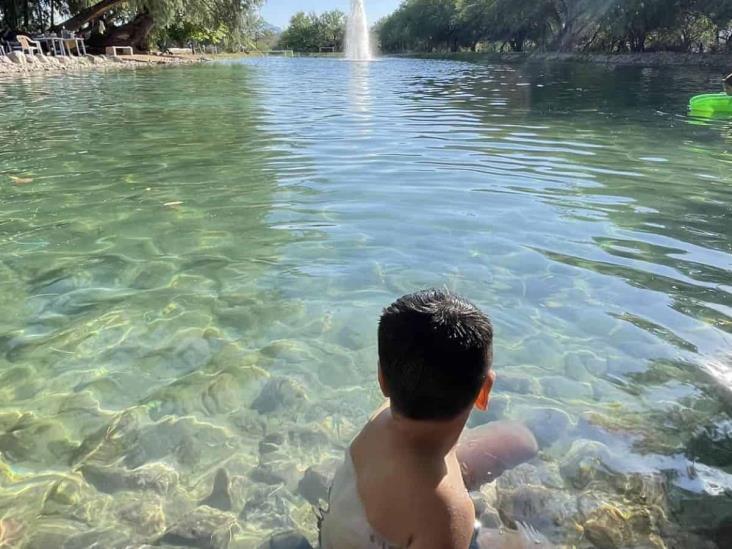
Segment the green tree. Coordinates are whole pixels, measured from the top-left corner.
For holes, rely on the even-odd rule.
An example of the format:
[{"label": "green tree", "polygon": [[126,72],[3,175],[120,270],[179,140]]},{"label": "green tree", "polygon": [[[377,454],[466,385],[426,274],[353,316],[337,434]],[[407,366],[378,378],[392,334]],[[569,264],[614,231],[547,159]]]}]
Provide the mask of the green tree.
[{"label": "green tree", "polygon": [[320,31],[322,40],[326,42],[325,47],[334,47],[336,51],[342,51],[344,46],[346,23],[346,16],[341,10],[333,10],[322,13],[320,17]]},{"label": "green tree", "polygon": [[156,29],[164,28],[172,24],[196,28],[206,33],[235,33],[241,29],[242,17],[258,5],[260,0],[54,0],[0,0],[0,12],[5,26],[16,29],[22,27],[28,30],[36,30],[53,26],[49,17],[55,13],[67,14],[68,18],[54,25],[57,30],[63,28],[70,31],[80,31],[86,29],[95,21],[104,21],[108,32],[103,36],[95,36],[91,44],[100,47],[110,43],[131,45],[139,49],[147,49],[149,35]]},{"label": "green tree", "polygon": [[311,13],[299,12],[292,16],[289,25],[282,34],[280,38],[280,48],[300,51],[318,51],[318,44],[319,24],[317,14]]},{"label": "green tree", "polygon": [[552,35],[552,31],[557,26],[559,18],[554,2],[550,0],[474,0],[464,3],[462,15],[466,28],[471,28],[474,39],[498,42],[510,45],[512,51],[523,51],[528,42],[544,47]]},{"label": "green tree", "polygon": [[419,51],[433,51],[446,50],[457,51],[460,46],[469,44],[469,36],[464,30],[459,8],[460,2],[456,0],[406,0],[395,13],[378,24],[377,29],[381,48],[385,51],[414,50]]},{"label": "green tree", "polygon": [[468,47],[474,50],[480,44],[521,51],[527,48],[536,48],[569,51],[581,49],[642,52],[649,48],[689,51],[702,51],[709,47],[720,48],[723,40],[729,49],[732,45],[732,0],[404,0],[397,10],[375,26],[382,50],[387,52],[452,50]]},{"label": "green tree", "polygon": [[317,52],[322,48],[332,48],[336,51],[342,51],[344,40],[346,24],[346,15],[338,9],[324,13],[319,16],[315,13],[298,12],[291,19],[289,25],[281,35],[279,45],[282,49],[290,49],[303,52]]},{"label": "green tree", "polygon": [[676,0],[623,0],[607,13],[602,24],[606,28],[609,35],[621,48],[627,46],[632,52],[641,52],[645,51],[649,37],[653,32],[670,28],[674,23],[679,24],[680,8],[680,2]]}]

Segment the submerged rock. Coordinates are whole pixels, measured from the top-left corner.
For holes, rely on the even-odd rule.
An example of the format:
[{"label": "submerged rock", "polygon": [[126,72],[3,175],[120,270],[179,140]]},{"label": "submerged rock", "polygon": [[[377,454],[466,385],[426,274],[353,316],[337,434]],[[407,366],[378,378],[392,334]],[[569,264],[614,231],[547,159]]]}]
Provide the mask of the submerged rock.
[{"label": "submerged rock", "polygon": [[560,472],[569,484],[578,489],[583,489],[591,482],[595,480],[610,480],[617,473],[610,465],[613,460],[609,448],[600,442],[590,440],[580,439],[574,442],[560,464]]},{"label": "submerged rock", "polygon": [[86,549],[95,548],[116,549],[126,549],[132,545],[129,533],[118,527],[109,527],[111,528],[94,529],[80,533],[68,539],[62,547],[65,549]]},{"label": "submerged rock", "polygon": [[252,408],[262,414],[270,414],[280,410],[300,407],[307,399],[306,391],[300,384],[287,377],[278,377],[270,380],[266,383],[258,397],[253,401]]},{"label": "submerged rock", "polygon": [[295,468],[294,463],[291,459],[287,458],[282,460],[278,463],[274,461],[264,464],[260,464],[251,471],[250,476],[251,480],[262,484],[273,485],[283,484],[289,488],[294,488],[297,482],[299,475],[299,471]]},{"label": "submerged rock", "polygon": [[202,506],[197,508],[189,515],[167,529],[164,535],[158,540],[157,544],[181,545],[203,549],[226,549],[239,529],[238,523],[235,516],[206,506]]},{"label": "submerged rock", "polygon": [[0,483],[7,482],[11,481],[13,477],[12,473],[9,467],[2,459],[2,454],[0,454]]},{"label": "submerged rock", "polygon": [[724,468],[730,468],[732,471],[732,419],[727,421],[715,422],[698,427],[687,444],[687,454],[690,458],[710,466]]},{"label": "submerged rock", "polygon": [[531,525],[544,533],[562,534],[561,530],[569,526],[577,512],[577,505],[574,497],[563,491],[550,489],[540,486],[519,486],[511,490],[498,489],[498,509],[503,521],[509,525],[514,525],[520,522]]},{"label": "submerged rock", "polygon": [[503,525],[498,512],[483,492],[478,491],[474,491],[469,494],[473,503],[475,511],[476,519],[484,528],[501,528]]},{"label": "submerged rock", "polygon": [[73,463],[86,462],[92,462],[111,463],[116,461],[125,454],[128,448],[132,447],[135,443],[142,427],[148,420],[145,409],[141,407],[135,407],[124,411],[114,417],[109,424],[103,426],[98,430],[84,439],[74,453]]},{"label": "submerged rock", "polygon": [[555,463],[547,463],[536,460],[535,463],[525,463],[505,472],[496,482],[497,486],[505,490],[527,485],[542,486],[555,489],[564,489],[564,482]]},{"label": "submerged rock", "polygon": [[249,498],[245,504],[239,518],[250,526],[255,523],[259,528],[272,531],[297,528],[293,516],[293,512],[296,507],[295,499],[292,493],[282,486],[272,487],[259,485],[253,487],[249,494]]},{"label": "submerged rock", "polygon": [[42,504],[40,514],[47,517],[56,516],[68,519],[73,519],[88,524],[93,524],[99,519],[98,515],[103,506],[103,498],[79,477],[75,476],[65,476],[53,483],[45,495]]},{"label": "submerged rock", "polygon": [[11,518],[0,518],[0,547],[5,548],[10,548],[19,546],[25,530],[23,523],[19,520]]},{"label": "submerged rock", "polygon": [[265,437],[259,444],[259,463],[249,474],[250,478],[256,482],[271,485],[284,484],[289,488],[294,490],[300,477],[300,472],[297,466],[297,457],[295,453],[296,449],[290,445],[286,433],[276,432]]},{"label": "submerged rock", "polygon": [[86,480],[98,490],[108,494],[114,494],[121,491],[136,490],[148,490],[162,495],[166,494],[178,484],[178,473],[170,467],[162,463],[151,463],[137,469],[131,470],[115,467],[107,467],[90,464],[80,467],[80,471]]},{"label": "submerged rock", "polygon": [[230,481],[229,476],[226,470],[222,468],[217,470],[215,477],[211,494],[202,500],[199,504],[204,505],[224,511],[230,511],[232,508],[232,498],[230,492]]},{"label": "submerged rock", "polygon": [[290,531],[286,532],[280,533],[274,535],[260,545],[259,545],[257,549],[313,549],[313,547],[305,536],[296,531]]},{"label": "submerged rock", "polygon": [[495,390],[499,393],[506,391],[519,394],[541,394],[541,387],[535,378],[518,374],[510,374],[502,373],[497,376]]},{"label": "submerged rock", "polygon": [[60,520],[49,520],[47,521],[35,522],[27,537],[23,546],[24,549],[38,549],[61,548],[65,547],[66,542],[82,532],[79,524],[70,521]]},{"label": "submerged rock", "polygon": [[586,401],[593,400],[594,392],[591,384],[577,381],[561,376],[548,376],[540,379],[540,384],[545,395],[560,400],[584,400]]},{"label": "submerged rock", "polygon": [[340,460],[333,459],[320,464],[309,467],[304,474],[298,485],[298,493],[310,503],[313,505],[319,505],[321,501],[328,501],[329,492],[337,469],[341,462]]},{"label": "submerged rock", "polygon": [[142,495],[138,493],[120,493],[115,495],[113,502],[116,516],[134,530],[135,534],[149,540],[155,540],[166,531],[166,518],[163,508],[163,502],[161,498],[150,494]]},{"label": "submerged rock", "polygon": [[580,351],[569,354],[565,357],[565,372],[569,378],[579,381],[591,381],[592,377],[599,377],[603,375],[607,372],[607,359],[601,358],[589,351]]},{"label": "submerged rock", "polygon": [[627,545],[631,540],[632,536],[630,528],[626,518],[618,509],[611,506],[604,506],[596,511],[593,517],[586,521],[583,525],[585,535],[590,542],[598,549],[619,549]]},{"label": "submerged rock", "polygon": [[503,527],[495,528],[481,528],[476,541],[478,546],[482,548],[521,549],[553,549],[554,545],[549,542],[546,537],[531,526],[518,522],[516,530],[509,530]]},{"label": "submerged rock", "polygon": [[24,414],[12,428],[0,435],[0,451],[9,462],[22,462],[26,464],[36,464],[45,466],[51,464],[68,462],[74,451],[76,445],[71,441],[62,423],[51,419],[42,419],[30,414]]},{"label": "submerged rock", "polygon": [[131,468],[136,468],[146,463],[167,458],[175,459],[180,466],[188,469],[202,467],[213,464],[229,456],[237,441],[224,429],[209,423],[200,422],[191,417],[176,418],[166,417],[159,422],[143,428],[135,437],[134,443],[125,449],[124,464]]},{"label": "submerged rock", "polygon": [[706,534],[712,537],[729,536],[732,528],[732,475],[716,469],[700,464],[689,465],[688,476],[675,479],[669,487],[669,506],[670,512],[676,522],[684,529],[692,532]]},{"label": "submerged rock", "polygon": [[[211,416],[234,412],[242,406],[242,399],[245,395],[247,373],[240,369],[235,376],[226,372],[220,372],[214,375],[208,375],[201,372],[196,372],[189,374],[154,392],[145,402],[152,405],[151,415],[152,419],[160,419],[167,415],[181,416],[193,414],[204,416]],[[250,368],[252,380],[262,375],[258,369]]]},{"label": "submerged rock", "polygon": [[524,419],[526,425],[533,433],[541,447],[546,447],[550,446],[565,435],[569,431],[573,425],[571,417],[565,412],[557,408],[537,408],[529,410]]}]

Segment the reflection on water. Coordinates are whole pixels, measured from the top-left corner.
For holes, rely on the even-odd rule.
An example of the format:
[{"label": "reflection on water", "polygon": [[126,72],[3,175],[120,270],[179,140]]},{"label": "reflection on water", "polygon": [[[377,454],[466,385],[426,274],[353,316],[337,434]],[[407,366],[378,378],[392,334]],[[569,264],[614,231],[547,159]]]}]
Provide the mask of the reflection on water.
[{"label": "reflection on water", "polygon": [[576,65],[476,65],[456,62],[391,60],[359,65],[323,59],[268,59],[157,71],[2,81],[0,184],[0,533],[29,547],[118,547],[146,543],[252,547],[272,532],[295,527],[314,537],[311,502],[325,495],[319,472],[329,470],[378,399],[374,377],[376,321],[381,307],[403,292],[442,284],[469,296],[492,314],[497,328],[497,392],[490,412],[471,417],[471,426],[496,418],[519,418],[535,430],[542,446],[542,458],[505,475],[480,497],[497,507],[504,523],[527,522],[556,542],[593,546],[727,546],[732,526],[731,332],[732,318],[729,122],[720,119],[697,123],[684,115],[688,96],[705,88],[709,76],[692,70],[614,69]]},{"label": "reflection on water", "polygon": [[371,121],[369,114],[371,110],[371,103],[370,90],[371,80],[370,75],[372,63],[349,63],[350,74],[348,75],[349,93],[349,98],[352,104],[352,111],[363,115],[363,120],[367,122]]}]

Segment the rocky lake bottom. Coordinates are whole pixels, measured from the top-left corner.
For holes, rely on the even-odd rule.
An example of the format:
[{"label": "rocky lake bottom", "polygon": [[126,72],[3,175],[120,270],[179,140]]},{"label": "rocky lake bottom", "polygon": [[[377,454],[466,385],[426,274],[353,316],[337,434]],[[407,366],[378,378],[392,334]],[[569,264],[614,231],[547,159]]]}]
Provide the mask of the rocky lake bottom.
[{"label": "rocky lake bottom", "polygon": [[732,540],[732,446],[730,234],[729,121],[691,119],[685,113],[687,97],[715,80],[703,70],[603,67],[557,63],[491,64],[397,58],[356,65],[333,59],[245,59],[157,71],[94,71],[0,80],[0,111],[7,137],[0,144],[0,546],[36,548],[197,547],[201,548],[302,547],[317,540],[315,509],[326,499],[330,478],[353,436],[380,401],[376,381],[376,327],[381,309],[403,293],[443,285],[468,296],[491,315],[496,327],[496,388],[489,412],[472,414],[469,427],[505,419],[524,422],[539,439],[540,455],[473,493],[481,523],[506,535],[528,526],[545,546],[596,548],[723,548]]}]

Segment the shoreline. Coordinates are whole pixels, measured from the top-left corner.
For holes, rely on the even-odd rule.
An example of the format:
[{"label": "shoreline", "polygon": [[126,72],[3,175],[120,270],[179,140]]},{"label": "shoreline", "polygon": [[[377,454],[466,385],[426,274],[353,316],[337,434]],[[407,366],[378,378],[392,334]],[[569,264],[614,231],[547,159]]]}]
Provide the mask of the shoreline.
[{"label": "shoreline", "polygon": [[613,54],[574,52],[569,53],[557,52],[509,52],[505,53],[485,52],[459,52],[425,53],[409,53],[386,55],[390,57],[403,57],[429,59],[447,59],[469,61],[528,62],[563,62],[652,67],[677,66],[700,66],[724,69],[728,72],[732,71],[732,54],[695,54],[671,52],[654,52]]},{"label": "shoreline", "polygon": [[209,57],[197,56],[152,55],[139,54],[114,57],[103,55],[89,55],[77,57],[71,56],[59,57],[22,54],[18,52],[13,52],[0,57],[0,78],[28,75],[57,74],[76,70],[99,69],[133,69],[145,67],[191,65],[209,61]]}]

